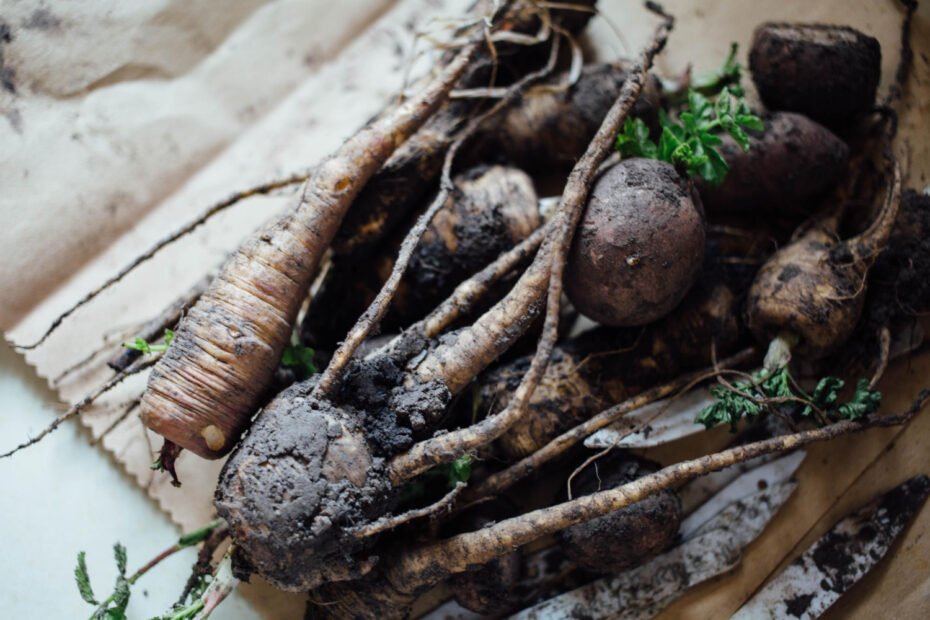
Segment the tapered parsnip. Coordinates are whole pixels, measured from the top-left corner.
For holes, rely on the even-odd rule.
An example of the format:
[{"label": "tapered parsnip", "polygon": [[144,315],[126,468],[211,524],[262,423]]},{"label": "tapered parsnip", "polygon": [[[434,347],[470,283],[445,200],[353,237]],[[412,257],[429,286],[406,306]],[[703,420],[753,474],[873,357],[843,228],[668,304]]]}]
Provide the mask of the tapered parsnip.
[{"label": "tapered parsnip", "polygon": [[466,69],[482,43],[468,43],[439,74],[418,94],[362,129],[319,165],[302,191],[299,204],[251,236],[227,262],[216,279],[181,323],[171,347],[153,371],[140,407],[144,423],[166,439],[205,458],[218,458],[226,454],[247,426],[289,340],[299,306],[320,261],[355,196],[397,148],[427,120]]}]

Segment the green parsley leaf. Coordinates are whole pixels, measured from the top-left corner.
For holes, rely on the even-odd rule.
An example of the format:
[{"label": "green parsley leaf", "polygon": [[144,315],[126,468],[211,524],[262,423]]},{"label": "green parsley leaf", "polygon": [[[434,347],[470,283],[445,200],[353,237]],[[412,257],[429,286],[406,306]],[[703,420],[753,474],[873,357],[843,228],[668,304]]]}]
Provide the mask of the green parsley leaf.
[{"label": "green parsley leaf", "polygon": [[306,378],[317,373],[314,361],[315,352],[313,348],[305,346],[301,344],[292,344],[287,347],[282,355],[281,361],[281,365],[287,367],[294,368],[301,378]]},{"label": "green parsley leaf", "polygon": [[131,342],[124,342],[122,345],[123,347],[139,351],[145,354],[148,354],[166,351],[172,342],[175,336],[175,331],[166,328],[164,331],[163,344],[152,344],[141,338],[137,338]]},{"label": "green parsley leaf", "polygon": [[636,157],[657,158],[658,151],[658,147],[650,138],[649,133],[649,129],[641,119],[637,118],[627,118],[624,124],[623,131],[617,136],[616,147],[617,151],[624,157]]},{"label": "green parsley leaf", "polygon": [[127,564],[127,554],[125,546],[117,542],[114,546],[114,555],[119,575],[125,576]]},{"label": "green parsley leaf", "polygon": [[[840,391],[846,383],[843,380],[836,377],[829,376],[821,378],[811,394],[810,399],[813,405],[822,410],[831,410],[838,400]],[[806,405],[800,414],[805,417],[811,416],[814,412],[814,406]]]},{"label": "green parsley leaf", "polygon": [[468,454],[464,454],[450,464],[448,475],[449,488],[453,488],[459,483],[465,483],[470,479],[472,468],[472,457]]},{"label": "green parsley leaf", "polygon": [[74,571],[75,580],[82,599],[89,604],[94,605],[100,604],[96,599],[90,583],[86,562],[86,555],[84,551],[80,551],[77,556],[77,565]]},{"label": "green parsley leaf", "polygon": [[865,416],[876,412],[880,406],[882,398],[881,392],[869,389],[869,381],[865,379],[859,379],[853,396],[850,401],[838,407],[837,411],[842,418],[850,420],[858,420]]}]

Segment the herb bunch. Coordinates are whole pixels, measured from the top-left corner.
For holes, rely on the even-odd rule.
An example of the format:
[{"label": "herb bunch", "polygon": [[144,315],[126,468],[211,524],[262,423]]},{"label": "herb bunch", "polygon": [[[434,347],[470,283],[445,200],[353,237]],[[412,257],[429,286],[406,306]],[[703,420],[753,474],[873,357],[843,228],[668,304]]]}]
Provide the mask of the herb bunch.
[{"label": "herb bunch", "polygon": [[628,118],[616,141],[616,148],[623,157],[645,157],[668,162],[689,176],[699,176],[714,186],[719,186],[726,177],[729,167],[717,148],[722,142],[720,132],[729,133],[743,150],[748,151],[750,144],[746,130],[763,131],[764,126],[760,118],[752,113],[745,99],[729,85],[712,101],[693,88],[688,91],[686,104],[678,114],[675,121],[666,110],[660,110],[660,124],[662,129],[658,144],[651,139],[649,129],[641,119]]},{"label": "herb bunch", "polygon": [[[76,584],[81,598],[87,603],[95,607],[89,620],[127,620],[126,613],[130,599],[131,587],[146,573],[164,559],[185,548],[200,545],[215,529],[226,526],[222,520],[218,520],[180,537],[177,542],[131,575],[127,576],[127,552],[125,546],[119,543],[114,544],[114,555],[117,571],[117,575],[113,591],[106,599],[99,601],[92,587],[86,563],[86,552],[80,551],[77,556],[77,562],[74,572]],[[182,620],[194,615],[171,615],[175,612],[196,607],[207,584],[206,578],[195,584],[196,597],[192,592],[190,597],[193,604],[179,606],[164,617],[173,620]],[[201,603],[198,610],[203,608]]]},{"label": "herb bunch", "polygon": [[702,410],[695,421],[709,429],[720,424],[727,424],[733,432],[743,418],[752,421],[767,410],[786,414],[797,413],[806,418],[812,418],[821,424],[842,420],[857,420],[877,411],[881,403],[882,395],[880,391],[871,389],[867,379],[859,379],[852,395],[846,402],[840,402],[840,392],[846,383],[842,379],[832,376],[822,377],[810,394],[805,393],[790,376],[787,365],[774,370],[762,369],[753,374],[750,378],[713,386],[709,391],[716,401]]},{"label": "herb bunch", "polygon": [[720,71],[703,79],[695,80],[686,91],[685,100],[674,118],[666,108],[659,111],[661,131],[658,143],[652,140],[648,126],[639,118],[628,118],[616,140],[615,148],[624,157],[644,157],[669,162],[688,176],[699,176],[715,187],[720,185],[726,177],[729,167],[717,148],[722,142],[720,133],[728,133],[745,152],[750,146],[747,130],[764,131],[764,125],[759,117],[752,113],[740,85],[741,67],[736,61],[736,45],[732,44],[729,56]]}]

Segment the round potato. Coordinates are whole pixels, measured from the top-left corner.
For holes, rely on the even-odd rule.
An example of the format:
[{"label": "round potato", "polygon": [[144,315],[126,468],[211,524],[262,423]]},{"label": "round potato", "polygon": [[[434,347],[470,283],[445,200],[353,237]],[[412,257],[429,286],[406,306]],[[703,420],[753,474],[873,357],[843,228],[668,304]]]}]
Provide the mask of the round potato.
[{"label": "round potato", "polygon": [[579,312],[604,325],[619,326],[636,326],[651,323],[671,311],[682,299],[696,279],[703,259],[705,239],[703,211],[696,194],[670,164],[654,160],[635,158],[622,161],[603,174],[594,186],[568,258],[565,275],[566,293]]}]

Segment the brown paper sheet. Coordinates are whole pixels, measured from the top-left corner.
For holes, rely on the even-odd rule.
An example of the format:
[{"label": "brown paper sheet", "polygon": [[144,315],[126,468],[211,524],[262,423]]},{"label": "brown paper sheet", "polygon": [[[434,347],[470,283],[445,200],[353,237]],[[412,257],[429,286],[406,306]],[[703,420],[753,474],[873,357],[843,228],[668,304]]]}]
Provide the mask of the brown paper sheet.
[{"label": "brown paper sheet", "polygon": [[[468,3],[458,0],[351,0],[344,2],[235,0],[218,11],[212,2],[151,2],[104,14],[90,5],[43,8],[28,2],[14,5],[1,17],[12,37],[0,45],[0,76],[14,80],[0,95],[0,239],[0,325],[12,342],[31,342],[55,316],[150,245],[234,191],[310,167],[373,114],[401,87],[413,39],[411,23],[421,27],[433,16],[460,16]],[[829,525],[840,507],[888,487],[920,469],[920,451],[930,436],[923,418],[905,432],[882,430],[816,447],[801,473],[802,484],[791,504],[750,550],[737,572],[688,594],[662,617],[720,617],[735,610],[772,572]],[[105,351],[83,369],[55,382],[57,376],[106,342],[113,351],[135,326],[153,315],[217,265],[242,236],[294,199],[291,191],[249,199],[175,244],[73,316],[45,344],[25,357],[68,403],[76,401],[108,376]],[[674,76],[692,62],[698,72],[717,67],[732,40],[740,42],[743,59],[753,26],[768,19],[840,22],[859,28],[883,42],[883,92],[897,63],[901,8],[895,0],[762,0],[669,0],[663,4],[679,21],[657,69]],[[131,414],[103,439],[102,444],[181,527],[191,528],[210,518],[212,487],[220,464],[185,455],[178,464],[185,486],[177,491],[149,470],[153,447],[160,444]],[[930,6],[923,6],[913,27],[915,62],[902,115],[897,152],[909,171],[910,186],[923,187],[930,172],[930,147],[925,124],[930,115]],[[930,523],[925,509],[903,543],[924,552],[904,552],[869,579],[874,596],[854,589],[847,612],[861,618],[883,601],[910,610],[929,589],[926,549],[915,542]],[[591,24],[590,46],[602,59],[635,54],[651,32],[655,19],[633,3],[601,0],[601,8],[623,37],[602,19]],[[144,375],[129,380],[81,418],[96,438],[120,416],[121,406],[142,391]],[[888,404],[902,403],[930,368],[922,357],[916,374],[897,364],[885,382]]]}]

